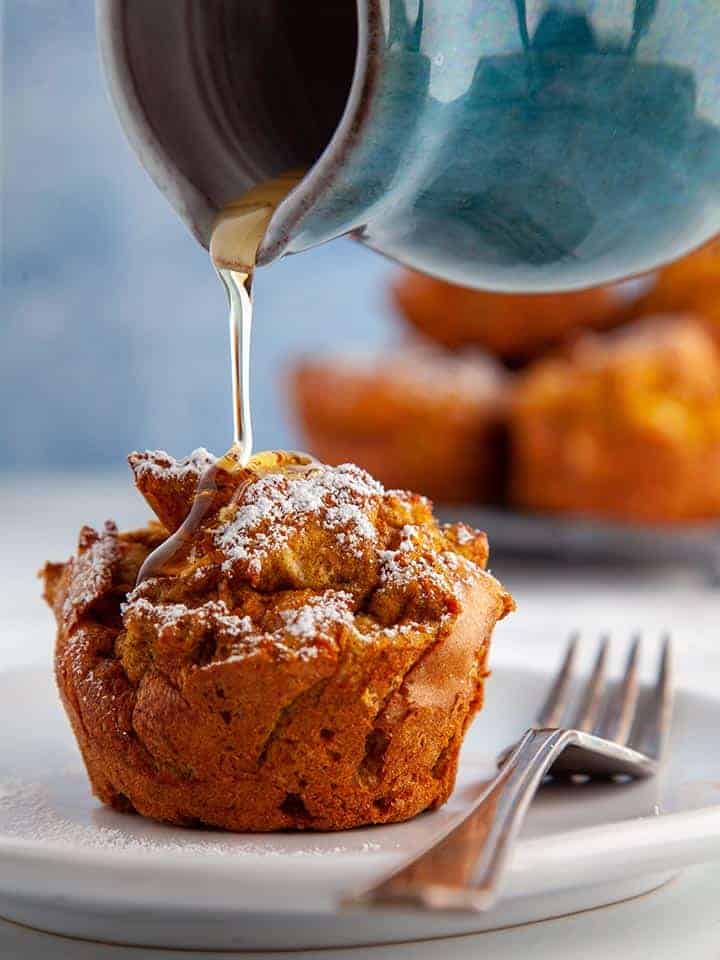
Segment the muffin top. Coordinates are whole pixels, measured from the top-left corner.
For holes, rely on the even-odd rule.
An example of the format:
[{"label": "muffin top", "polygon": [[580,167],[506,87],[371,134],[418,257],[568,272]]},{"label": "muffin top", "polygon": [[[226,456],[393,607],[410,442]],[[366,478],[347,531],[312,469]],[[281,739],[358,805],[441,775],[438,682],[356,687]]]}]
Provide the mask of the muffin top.
[{"label": "muffin top", "polygon": [[311,411],[313,422],[356,433],[376,434],[387,427],[411,429],[429,420],[448,423],[498,415],[504,403],[507,376],[498,363],[478,349],[451,353],[415,345],[399,345],[384,355],[365,353],[332,354],[297,363],[292,373],[292,385],[301,405]]},{"label": "muffin top", "polygon": [[135,453],[129,458],[137,483],[159,519],[140,530],[121,533],[109,522],[101,532],[83,528],[76,557],[44,567],[45,594],[58,620],[55,675],[96,795],[116,808],[183,825],[207,824],[233,830],[336,829],[400,821],[444,802],[452,791],[463,734],[482,702],[490,642],[495,623],[514,607],[512,598],[484,568],[487,556],[486,536],[463,525],[441,526],[424,497],[384,488],[354,464],[326,467],[304,455],[262,453],[242,467],[231,453],[217,460],[201,449],[180,462],[162,452]]},{"label": "muffin top", "polygon": [[636,303],[651,285],[651,280],[641,277],[615,284],[559,293],[506,293],[466,288],[429,276],[405,270],[395,280],[391,293],[393,304],[401,315],[420,333],[432,341],[453,349],[476,347],[513,364],[524,364],[579,332],[610,329],[626,321],[634,311]]},{"label": "muffin top", "polygon": [[513,606],[510,598],[484,569],[488,553],[486,535],[462,524],[439,525],[426,498],[402,491],[386,490],[356,465],[324,466],[302,455],[263,454],[243,468],[226,457],[216,461],[204,450],[180,462],[158,451],[132,454],[129,459],[138,487],[161,521],[144,531],[120,535],[111,523],[99,534],[87,529],[81,535],[79,555],[71,564],[63,617],[67,623],[105,604],[119,603],[122,619],[114,650],[131,682],[137,683],[150,664],[170,674],[180,669],[257,658],[292,664],[336,665],[344,652],[366,642],[391,644],[405,634],[423,633],[426,642],[456,616],[466,593],[482,578],[504,614]]},{"label": "muffin top", "polygon": [[653,276],[651,289],[635,308],[638,316],[677,313],[690,313],[707,329],[716,342],[720,344],[720,241],[716,240],[689,255],[665,266]]},{"label": "muffin top", "polygon": [[516,411],[521,414],[543,414],[547,429],[556,430],[575,426],[601,431],[611,436],[621,431],[639,432],[660,442],[696,446],[717,443],[720,438],[720,355],[712,339],[701,327],[685,317],[659,317],[646,320],[613,334],[583,337],[567,355],[550,358],[537,364],[519,381],[514,402]]}]

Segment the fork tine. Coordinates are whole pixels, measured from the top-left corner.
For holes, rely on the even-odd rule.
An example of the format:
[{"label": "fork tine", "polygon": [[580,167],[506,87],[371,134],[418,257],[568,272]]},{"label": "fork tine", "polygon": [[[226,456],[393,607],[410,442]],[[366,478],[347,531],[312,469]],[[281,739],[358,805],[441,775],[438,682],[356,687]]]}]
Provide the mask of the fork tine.
[{"label": "fork tine", "polygon": [[648,696],[641,715],[640,723],[636,724],[638,733],[633,735],[631,747],[657,760],[662,758],[670,730],[672,716],[673,698],[673,647],[670,635],[666,632],[662,637],[662,647],[656,683]]},{"label": "fork tine", "polygon": [[604,636],[601,641],[592,672],[587,684],[574,718],[569,725],[571,728],[583,731],[589,731],[593,729],[601,706],[605,683],[606,667],[610,641],[608,636]]},{"label": "fork tine", "polygon": [[632,729],[637,707],[639,687],[638,678],[638,669],[642,640],[641,634],[637,633],[634,637],[628,656],[625,670],[622,679],[610,699],[601,723],[596,731],[598,736],[625,745]]},{"label": "fork tine", "polygon": [[568,645],[563,663],[549,692],[548,696],[537,718],[536,725],[540,729],[558,727],[566,706],[569,689],[574,669],[580,637],[577,631],[570,635]]}]

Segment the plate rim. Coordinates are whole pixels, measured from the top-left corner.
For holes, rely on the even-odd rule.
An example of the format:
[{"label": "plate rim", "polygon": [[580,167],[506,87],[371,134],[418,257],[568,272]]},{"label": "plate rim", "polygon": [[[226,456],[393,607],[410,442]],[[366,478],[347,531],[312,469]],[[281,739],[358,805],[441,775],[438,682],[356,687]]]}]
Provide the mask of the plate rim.
[{"label": "plate rim", "polygon": [[[505,900],[534,895],[549,889],[566,889],[577,883],[589,884],[586,874],[588,856],[593,856],[593,883],[632,875],[641,876],[720,858],[720,802],[686,810],[654,814],[603,824],[596,824],[519,840],[509,867]],[[208,882],[208,871],[218,880],[231,876],[237,881],[240,861],[249,872],[261,865],[267,879],[288,873],[288,856],[267,857],[252,850],[230,855],[226,850],[205,850],[200,854],[153,848],[85,846],[68,842],[9,836],[0,831],[0,892],[4,889],[2,877],[11,861],[33,875],[36,869],[61,869],[69,862],[90,872],[111,867],[115,879],[126,883],[141,873],[146,880],[149,870],[160,886],[168,877],[175,892],[196,890],[198,875]],[[352,859],[367,862],[367,853],[348,851],[341,858],[330,855],[295,857],[295,862],[327,873],[344,872]],[[0,682],[14,676],[28,680],[34,675],[53,676],[49,664],[37,663],[16,667],[0,668]],[[543,676],[545,671],[511,662],[495,665],[495,669],[517,670]],[[691,683],[679,689],[720,704],[720,696],[711,697],[705,689],[694,691]],[[240,903],[237,888],[230,895],[235,912],[259,912]],[[393,859],[388,854],[372,852],[379,871]],[[26,891],[38,890],[28,875],[23,886]],[[262,844],[263,834],[243,834]],[[306,913],[305,908],[293,911],[290,903],[286,912]],[[168,895],[165,888],[159,896]]]}]

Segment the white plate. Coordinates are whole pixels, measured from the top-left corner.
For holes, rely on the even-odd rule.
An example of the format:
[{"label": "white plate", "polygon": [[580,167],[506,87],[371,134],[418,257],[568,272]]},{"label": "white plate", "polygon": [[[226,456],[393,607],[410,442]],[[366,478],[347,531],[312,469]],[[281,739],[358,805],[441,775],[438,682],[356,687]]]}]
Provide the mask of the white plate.
[{"label": "white plate", "polygon": [[342,913],[335,908],[340,893],[361,886],[422,845],[458,812],[492,769],[494,756],[529,722],[547,686],[547,675],[511,666],[497,667],[488,688],[488,704],[468,736],[457,790],[446,808],[403,825],[329,834],[236,835],[175,829],[104,809],[90,796],[78,751],[61,710],[49,671],[37,668],[0,674],[0,915],[34,927],[68,935],[122,943],[207,949],[273,949],[367,944],[475,932],[573,912],[631,897],[657,887],[683,866],[720,856],[720,755],[715,738],[720,727],[720,700],[683,690],[678,696],[671,756],[660,779],[630,786],[547,787],[536,801],[512,861],[503,901],[488,914]]}]

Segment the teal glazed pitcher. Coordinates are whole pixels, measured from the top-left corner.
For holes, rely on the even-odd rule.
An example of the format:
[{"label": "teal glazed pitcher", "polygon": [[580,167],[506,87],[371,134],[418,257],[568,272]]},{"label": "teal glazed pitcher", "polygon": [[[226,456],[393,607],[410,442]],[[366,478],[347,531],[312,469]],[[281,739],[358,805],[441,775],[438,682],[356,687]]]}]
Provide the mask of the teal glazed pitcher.
[{"label": "teal glazed pitcher", "polygon": [[312,4],[283,0],[97,0],[98,33],[111,93],[124,127],[143,164],[198,239],[207,246],[217,210],[259,182],[296,167],[308,172],[275,213],[258,256],[260,265],[346,234],[407,265],[468,286],[508,291],[542,291],[578,288],[641,273],[684,254],[720,232],[720,0],[316,0]]}]

